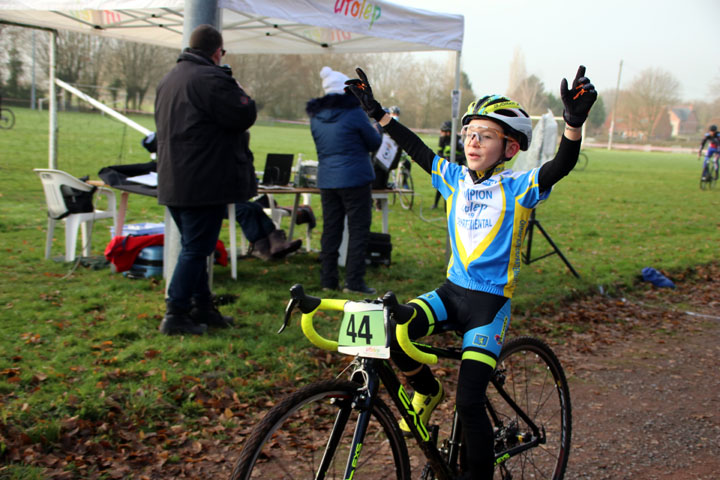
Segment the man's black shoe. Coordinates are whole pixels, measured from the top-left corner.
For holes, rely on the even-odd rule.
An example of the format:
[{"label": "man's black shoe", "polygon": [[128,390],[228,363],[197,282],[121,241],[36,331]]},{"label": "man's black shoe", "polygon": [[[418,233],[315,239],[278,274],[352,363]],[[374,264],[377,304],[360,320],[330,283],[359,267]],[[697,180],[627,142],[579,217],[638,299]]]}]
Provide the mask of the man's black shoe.
[{"label": "man's black shoe", "polygon": [[163,319],[159,327],[160,332],[166,335],[180,335],[184,334],[201,335],[205,333],[208,325],[195,323],[189,315],[185,313],[179,313],[173,314],[167,313]]},{"label": "man's black shoe", "polygon": [[231,317],[222,315],[218,309],[214,305],[202,306],[194,305],[189,314],[189,315],[193,322],[197,324],[204,324],[212,328],[228,328],[234,325],[234,319]]},{"label": "man's black shoe", "polygon": [[377,293],[376,289],[370,287],[363,283],[362,285],[355,287],[351,287],[347,285],[343,288],[343,293],[358,293],[370,295],[374,295]]}]

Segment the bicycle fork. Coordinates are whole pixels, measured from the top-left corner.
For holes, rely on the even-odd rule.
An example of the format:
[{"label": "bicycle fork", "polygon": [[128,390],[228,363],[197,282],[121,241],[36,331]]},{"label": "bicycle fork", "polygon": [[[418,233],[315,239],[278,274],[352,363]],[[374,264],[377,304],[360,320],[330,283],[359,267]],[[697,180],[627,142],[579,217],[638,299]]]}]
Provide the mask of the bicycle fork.
[{"label": "bicycle fork", "polygon": [[325,473],[328,469],[341,439],[346,425],[353,409],[360,411],[356,424],[343,479],[352,480],[357,467],[364,440],[371,417],[372,407],[372,400],[377,394],[379,386],[376,375],[369,374],[366,370],[373,367],[364,361],[364,364],[358,367],[351,376],[352,380],[362,385],[353,399],[341,400],[345,403],[338,411],[332,431],[317,473],[315,479],[320,480],[325,479]]}]

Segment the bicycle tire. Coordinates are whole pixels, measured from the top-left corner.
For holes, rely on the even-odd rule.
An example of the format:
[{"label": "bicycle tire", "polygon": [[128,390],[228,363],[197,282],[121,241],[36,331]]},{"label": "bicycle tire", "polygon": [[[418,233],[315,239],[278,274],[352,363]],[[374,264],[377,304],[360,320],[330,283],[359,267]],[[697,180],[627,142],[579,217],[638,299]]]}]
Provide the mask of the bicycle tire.
[{"label": "bicycle tire", "polygon": [[[564,477],[570,452],[572,425],[571,406],[569,388],[562,366],[551,348],[537,337],[516,337],[507,342],[501,353],[496,370],[504,379],[504,389],[545,435],[546,442],[507,459],[495,469],[495,479],[511,479],[517,480],[541,478],[551,480],[560,480]],[[496,426],[496,454],[519,442],[518,435],[531,430],[500,396],[492,384],[488,389],[488,399],[502,421]]]},{"label": "bicycle tire", "polygon": [[409,193],[400,193],[398,194],[402,208],[406,210],[411,210],[413,206],[414,200],[414,184],[412,176],[409,171],[403,169],[402,173],[400,178],[402,181],[399,188],[406,188],[412,191]]},{"label": "bicycle tire", "polygon": [[702,190],[709,189],[710,187],[710,169],[706,166],[705,166],[701,175],[700,182],[700,189]]},{"label": "bicycle tire", "polygon": [[574,169],[576,171],[583,171],[587,168],[589,160],[587,154],[584,152],[580,152],[575,166]]},{"label": "bicycle tire", "polygon": [[[329,480],[343,478],[358,412],[351,405],[360,385],[349,381],[329,380],[312,383],[289,395],[269,411],[255,427],[245,442],[232,474],[232,480],[293,478],[291,479],[314,479],[337,414],[342,409],[350,410],[350,418],[345,424],[340,442],[323,477]],[[410,466],[407,447],[392,412],[380,398],[374,398],[371,418],[353,479],[370,480],[389,477],[389,469],[395,466],[397,480],[410,480]]]},{"label": "bicycle tire", "polygon": [[15,116],[13,111],[5,108],[0,109],[0,128],[5,129],[10,129],[14,126],[15,122]]}]

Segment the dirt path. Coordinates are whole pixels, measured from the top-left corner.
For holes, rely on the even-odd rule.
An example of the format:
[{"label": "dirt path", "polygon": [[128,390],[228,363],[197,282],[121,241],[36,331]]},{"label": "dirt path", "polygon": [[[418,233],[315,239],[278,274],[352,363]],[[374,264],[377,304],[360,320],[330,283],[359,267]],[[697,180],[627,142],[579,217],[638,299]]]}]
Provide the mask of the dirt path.
[{"label": "dirt path", "polygon": [[[678,313],[666,316],[665,323],[672,327],[666,332],[659,332],[651,326],[643,326],[631,334],[566,363],[572,372],[571,391],[573,406],[573,441],[567,479],[720,479],[720,333],[720,318],[698,317]],[[559,348],[562,357],[564,349]]]}]

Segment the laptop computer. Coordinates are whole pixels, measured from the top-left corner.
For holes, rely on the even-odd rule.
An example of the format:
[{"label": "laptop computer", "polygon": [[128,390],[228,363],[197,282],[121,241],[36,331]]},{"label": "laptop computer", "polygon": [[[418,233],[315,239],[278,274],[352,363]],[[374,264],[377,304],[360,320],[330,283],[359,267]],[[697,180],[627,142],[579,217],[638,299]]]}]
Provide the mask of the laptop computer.
[{"label": "laptop computer", "polygon": [[290,181],[292,167],[294,159],[294,154],[281,154],[267,153],[266,162],[262,180],[262,186],[287,186]]}]

